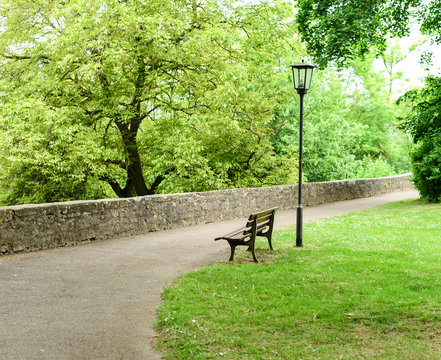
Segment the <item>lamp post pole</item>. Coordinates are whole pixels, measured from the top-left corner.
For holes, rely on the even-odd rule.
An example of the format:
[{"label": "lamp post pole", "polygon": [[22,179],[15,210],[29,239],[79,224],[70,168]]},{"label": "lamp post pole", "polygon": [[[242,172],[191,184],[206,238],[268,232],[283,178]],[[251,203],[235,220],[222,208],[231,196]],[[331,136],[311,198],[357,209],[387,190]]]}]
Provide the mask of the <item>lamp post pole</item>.
[{"label": "lamp post pole", "polygon": [[299,171],[298,184],[298,204],[297,208],[296,231],[296,247],[303,247],[303,236],[302,232],[303,226],[303,219],[302,196],[302,173],[303,151],[303,105],[304,91],[299,91],[300,99],[300,123],[299,128],[300,126],[299,133],[299,163],[298,167]]},{"label": "lamp post pole", "polygon": [[310,88],[314,66],[307,64],[306,65],[302,59],[302,64],[291,65],[293,76],[294,87],[300,97],[300,118],[299,141],[299,160],[298,195],[297,217],[296,222],[296,247],[303,247],[303,219],[302,196],[302,176],[303,154],[303,104],[304,96]]}]

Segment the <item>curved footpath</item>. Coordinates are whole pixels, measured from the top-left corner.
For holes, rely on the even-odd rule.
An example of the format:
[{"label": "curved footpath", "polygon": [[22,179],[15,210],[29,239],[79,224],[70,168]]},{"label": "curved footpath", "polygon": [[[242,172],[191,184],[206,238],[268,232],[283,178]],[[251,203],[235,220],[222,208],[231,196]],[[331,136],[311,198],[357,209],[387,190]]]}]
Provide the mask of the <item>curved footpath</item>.
[{"label": "curved footpath", "polygon": [[[160,359],[160,355],[153,352],[151,344],[155,335],[152,329],[155,319],[155,313],[160,304],[162,289],[171,283],[176,276],[218,260],[227,261],[229,254],[228,242],[213,242],[214,238],[242,226],[245,219],[233,220],[130,237],[90,243],[78,246],[0,257],[0,360],[64,359],[137,360],[151,360]],[[392,201],[418,197],[417,191],[402,191],[369,198],[346,201],[304,208],[305,222],[372,207]],[[295,222],[295,210],[276,213],[276,228],[283,228]]]}]

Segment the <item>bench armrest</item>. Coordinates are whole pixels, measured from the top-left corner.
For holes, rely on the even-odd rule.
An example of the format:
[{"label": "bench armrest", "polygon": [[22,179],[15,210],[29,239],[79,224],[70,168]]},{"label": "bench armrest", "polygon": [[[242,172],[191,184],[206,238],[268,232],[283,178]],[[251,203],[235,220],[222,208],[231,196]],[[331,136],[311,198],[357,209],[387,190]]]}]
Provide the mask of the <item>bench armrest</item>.
[{"label": "bench armrest", "polygon": [[223,239],[228,239],[232,238],[237,235],[242,234],[246,231],[249,231],[250,229],[250,227],[245,227],[238,229],[228,234],[224,235],[220,237],[215,238],[215,241]]}]

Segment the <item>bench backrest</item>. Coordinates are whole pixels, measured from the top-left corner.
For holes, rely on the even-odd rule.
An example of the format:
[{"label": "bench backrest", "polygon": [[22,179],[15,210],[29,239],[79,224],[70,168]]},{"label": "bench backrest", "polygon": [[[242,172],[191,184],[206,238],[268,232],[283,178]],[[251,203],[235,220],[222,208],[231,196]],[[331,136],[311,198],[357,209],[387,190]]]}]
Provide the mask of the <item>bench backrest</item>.
[{"label": "bench backrest", "polygon": [[247,227],[251,226],[256,218],[257,218],[257,223],[259,224],[263,222],[267,221],[274,216],[275,211],[279,208],[276,207],[274,208],[268,209],[261,212],[255,214],[251,214],[248,219],[246,226]]},{"label": "bench backrest", "polygon": [[253,230],[253,224],[256,228],[257,233],[258,232],[263,229],[267,227],[272,226],[274,221],[274,216],[275,212],[278,208],[276,207],[274,208],[268,209],[258,213],[250,215],[247,222],[246,227],[252,227],[248,230],[244,231],[244,234],[251,233]]}]

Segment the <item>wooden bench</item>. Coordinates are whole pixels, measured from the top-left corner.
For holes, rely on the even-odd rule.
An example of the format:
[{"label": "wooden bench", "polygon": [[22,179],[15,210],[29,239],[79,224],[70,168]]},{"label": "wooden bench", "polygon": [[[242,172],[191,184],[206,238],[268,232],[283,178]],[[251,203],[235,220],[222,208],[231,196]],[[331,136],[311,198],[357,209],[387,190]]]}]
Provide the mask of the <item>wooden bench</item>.
[{"label": "wooden bench", "polygon": [[275,213],[278,208],[274,208],[268,209],[258,213],[250,215],[245,226],[221,237],[215,238],[215,241],[220,240],[227,240],[231,249],[231,253],[229,261],[233,261],[235,249],[238,246],[249,246],[248,251],[251,251],[254,262],[258,262],[255,253],[255,242],[256,236],[267,237],[270,249],[273,250],[272,243],[272,235]]}]

